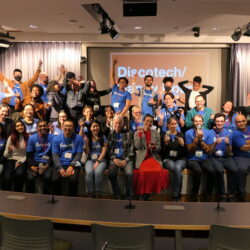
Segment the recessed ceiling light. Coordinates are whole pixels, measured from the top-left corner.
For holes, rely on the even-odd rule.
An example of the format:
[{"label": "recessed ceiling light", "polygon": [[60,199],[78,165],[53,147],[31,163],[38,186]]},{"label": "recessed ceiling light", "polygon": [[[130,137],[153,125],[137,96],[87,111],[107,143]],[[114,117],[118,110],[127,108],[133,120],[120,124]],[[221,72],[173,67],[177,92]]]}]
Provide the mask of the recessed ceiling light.
[{"label": "recessed ceiling light", "polygon": [[70,19],[69,22],[72,23],[77,23],[78,21],[74,19]]},{"label": "recessed ceiling light", "polygon": [[32,29],[35,29],[39,27],[36,25],[31,24],[29,27]]},{"label": "recessed ceiling light", "polygon": [[134,29],[139,30],[143,28],[140,26],[135,26]]},{"label": "recessed ceiling light", "polygon": [[214,31],[218,29],[217,27],[214,27],[212,28]]}]

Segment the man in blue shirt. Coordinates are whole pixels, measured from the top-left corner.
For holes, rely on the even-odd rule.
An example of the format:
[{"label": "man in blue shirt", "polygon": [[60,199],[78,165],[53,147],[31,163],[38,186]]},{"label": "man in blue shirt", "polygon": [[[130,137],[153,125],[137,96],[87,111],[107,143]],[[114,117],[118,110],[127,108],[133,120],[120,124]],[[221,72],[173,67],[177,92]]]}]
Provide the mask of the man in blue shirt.
[{"label": "man in blue shirt", "polygon": [[152,87],[153,81],[153,77],[150,75],[146,75],[144,78],[144,80],[145,86],[140,89],[136,89],[135,85],[135,81],[133,80],[132,84],[133,94],[139,96],[139,102],[138,100],[139,105],[142,109],[142,114],[144,118],[145,116],[145,115],[149,114],[154,117],[155,115],[155,109],[157,108],[158,98],[158,94],[154,91]]},{"label": "man in blue shirt", "polygon": [[237,130],[233,130],[233,136],[232,141],[234,157],[235,162],[239,169],[239,182],[238,187],[239,197],[240,201],[244,202],[246,198],[245,199],[246,191],[246,182],[247,176],[249,172],[250,166],[250,128],[247,124],[247,120],[245,116],[243,115],[238,115],[235,119]]},{"label": "man in blue shirt", "polygon": [[211,160],[215,168],[218,173],[218,185],[220,200],[224,202],[227,200],[225,189],[224,176],[224,169],[227,169],[228,178],[228,201],[236,201],[237,183],[238,169],[232,157],[232,132],[224,128],[225,120],[225,116],[223,113],[219,113],[214,116],[215,127],[212,131],[214,134],[215,141],[213,145],[212,150]]},{"label": "man in blue shirt", "polygon": [[195,115],[193,118],[193,126],[195,127],[189,130],[185,133],[185,141],[188,151],[188,155],[187,168],[193,171],[193,177],[192,198],[195,202],[198,198],[197,195],[198,195],[201,181],[202,170],[207,173],[206,195],[208,200],[211,197],[213,190],[216,172],[213,165],[208,157],[208,155],[214,142],[214,138],[210,130],[202,128],[204,120],[202,115]]},{"label": "man in blue shirt", "polygon": [[82,156],[84,146],[84,142],[83,138],[79,135],[74,133],[74,122],[71,120],[66,120],[63,124],[63,133],[56,136],[53,141],[52,146],[52,155],[54,164],[61,178],[68,178],[69,180],[68,191],[70,196],[77,196],[78,186],[78,179],[81,165],[80,161]]},{"label": "man in blue shirt", "polygon": [[[35,191],[35,180],[37,176],[42,176],[45,184],[44,187],[44,193],[48,194],[52,191],[54,185],[51,185],[51,181],[52,175],[57,174],[54,167],[52,165],[52,161],[51,157],[52,155],[51,151],[52,145],[53,135],[48,133],[49,132],[48,125],[47,121],[38,121],[37,128],[38,132],[30,136],[28,141],[27,148],[27,162],[28,166],[27,173],[27,179],[26,183],[27,191],[34,193]],[[55,177],[53,180],[56,181]]]}]

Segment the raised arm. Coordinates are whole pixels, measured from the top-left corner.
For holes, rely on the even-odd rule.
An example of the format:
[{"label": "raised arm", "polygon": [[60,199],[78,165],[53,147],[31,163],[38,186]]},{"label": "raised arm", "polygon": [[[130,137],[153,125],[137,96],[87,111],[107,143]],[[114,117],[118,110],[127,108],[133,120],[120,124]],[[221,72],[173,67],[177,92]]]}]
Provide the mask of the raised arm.
[{"label": "raised arm", "polygon": [[38,78],[41,71],[42,62],[40,59],[38,66],[38,67],[32,78],[27,81],[27,84],[30,89],[33,85],[34,85]]},{"label": "raised arm", "polygon": [[204,95],[206,95],[211,92],[214,88],[214,87],[207,85],[202,85],[202,88],[204,88],[208,89],[202,92],[200,92]]},{"label": "raised arm", "polygon": [[116,79],[115,69],[118,62],[118,59],[116,58],[115,57],[112,64],[111,77],[111,82],[113,84],[111,85],[116,84],[116,82],[115,77]]}]

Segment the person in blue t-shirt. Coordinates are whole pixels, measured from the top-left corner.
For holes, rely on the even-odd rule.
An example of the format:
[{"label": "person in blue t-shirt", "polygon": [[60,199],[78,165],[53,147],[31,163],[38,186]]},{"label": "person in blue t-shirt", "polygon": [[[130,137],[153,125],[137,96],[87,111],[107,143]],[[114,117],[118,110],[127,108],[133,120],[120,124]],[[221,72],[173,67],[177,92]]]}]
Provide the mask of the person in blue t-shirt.
[{"label": "person in blue t-shirt", "polygon": [[140,107],[136,105],[134,105],[132,109],[132,118],[131,118],[129,127],[131,132],[133,132],[137,131],[138,128],[142,128],[143,127],[142,116],[142,112]]},{"label": "person in blue t-shirt", "polygon": [[214,142],[214,137],[210,130],[202,128],[204,120],[202,115],[195,115],[193,118],[193,124],[194,128],[188,130],[185,134],[185,142],[187,147],[188,155],[187,168],[193,171],[193,180],[192,195],[191,199],[197,200],[201,181],[202,170],[207,173],[207,177],[206,194],[208,199],[211,197],[213,190],[215,180],[216,172],[214,168],[212,163],[208,157],[208,155]]},{"label": "person in blue t-shirt", "polygon": [[235,162],[239,169],[239,178],[240,178],[238,186],[239,199],[244,202],[246,199],[245,194],[246,196],[246,182],[247,176],[249,172],[250,166],[250,126],[247,126],[247,120],[245,116],[243,115],[238,115],[235,120],[237,129],[233,131],[232,143]]},{"label": "person in blue t-shirt", "polygon": [[152,87],[153,81],[153,76],[149,75],[144,76],[144,80],[145,86],[140,89],[136,89],[135,82],[136,77],[134,77],[132,84],[132,93],[140,97],[138,103],[142,110],[142,114],[144,118],[147,114],[149,114],[154,117],[155,117],[155,110],[157,109],[158,105],[158,95],[154,90]]},{"label": "person in blue t-shirt", "polygon": [[222,113],[217,113],[214,118],[215,126],[213,130],[215,141],[212,148],[211,153],[211,160],[215,168],[218,173],[218,189],[220,197],[220,201],[227,202],[227,198],[225,190],[224,175],[224,169],[228,170],[227,171],[228,179],[227,187],[228,193],[228,201],[236,201],[238,169],[232,157],[232,134],[229,130],[224,127],[225,121],[225,115]]},{"label": "person in blue t-shirt", "polygon": [[230,101],[226,101],[222,106],[222,112],[225,116],[225,121],[224,128],[226,128],[230,130],[231,132],[236,129],[235,119],[238,114],[233,112],[234,107],[232,102]]},{"label": "person in blue t-shirt", "polygon": [[85,178],[87,186],[87,196],[90,197],[99,197],[101,193],[102,189],[102,185],[103,173],[107,166],[106,158],[105,158],[107,150],[107,138],[103,135],[102,134],[100,124],[97,120],[94,120],[91,124],[90,128],[90,132],[88,138],[88,145],[89,151],[87,161],[85,165],[85,171],[86,173]]},{"label": "person in blue t-shirt", "polygon": [[118,114],[123,117],[127,112],[128,111],[132,100],[131,95],[127,90],[126,92],[126,86],[127,88],[129,82],[127,78],[125,77],[121,77],[118,79],[118,83],[116,83],[115,78],[115,66],[118,62],[117,59],[114,59],[113,63],[112,74],[112,80],[113,84],[112,91],[111,100],[111,104],[114,108],[115,109],[115,113]]},{"label": "person in blue t-shirt", "polygon": [[171,93],[166,93],[164,96],[164,100],[165,104],[161,109],[159,114],[158,115],[157,120],[158,118],[158,124],[161,129],[161,133],[164,134],[165,134],[168,129],[167,125],[168,121],[169,118],[172,117],[176,118],[178,122],[177,131],[180,132],[181,132],[181,127],[182,129],[185,125],[185,121],[184,110],[179,108],[174,102],[174,95]]},{"label": "person in blue t-shirt", "polygon": [[51,184],[52,174],[53,176],[53,181],[59,180],[59,175],[56,179],[55,176],[57,173],[52,165],[52,161],[51,157],[52,155],[51,151],[54,135],[48,133],[49,131],[48,125],[47,121],[40,120],[37,124],[37,133],[30,136],[28,141],[27,148],[27,168],[28,166],[27,173],[27,178],[26,183],[27,191],[33,193],[35,192],[35,180],[37,176],[42,177],[44,182],[44,193],[49,194],[55,186]]},{"label": "person in blue t-shirt", "polygon": [[41,72],[39,75],[39,81],[38,85],[40,85],[43,89],[43,96],[42,94],[41,98],[44,103],[48,103],[47,90],[48,85],[49,81],[49,77],[47,73],[45,72]]},{"label": "person in blue t-shirt", "polygon": [[79,135],[74,133],[74,122],[71,120],[65,120],[63,126],[63,133],[55,136],[52,144],[52,156],[55,168],[57,169],[61,178],[68,178],[69,180],[68,191],[70,196],[77,196],[78,184],[78,180],[81,164],[80,162],[82,155],[84,147],[84,142],[83,138]]}]

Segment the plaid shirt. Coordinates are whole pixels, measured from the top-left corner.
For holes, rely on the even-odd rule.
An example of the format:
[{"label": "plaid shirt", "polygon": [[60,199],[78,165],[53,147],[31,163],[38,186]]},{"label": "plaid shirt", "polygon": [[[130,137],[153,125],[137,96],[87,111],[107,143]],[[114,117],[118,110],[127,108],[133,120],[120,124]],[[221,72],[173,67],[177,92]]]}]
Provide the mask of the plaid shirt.
[{"label": "plaid shirt", "polygon": [[[129,132],[126,132],[128,133],[122,131],[120,132],[122,135],[123,154],[122,160],[123,159],[125,159],[127,162],[133,160],[134,158],[134,147],[133,138],[133,134]],[[108,138],[108,142],[109,146],[108,151],[110,155],[110,159],[113,160],[115,157],[116,159],[115,152],[115,147],[117,142],[117,138],[116,134],[118,134],[114,131],[113,131],[109,134]]]}]

